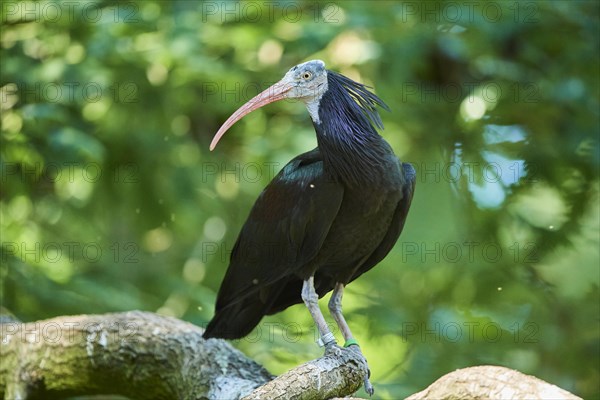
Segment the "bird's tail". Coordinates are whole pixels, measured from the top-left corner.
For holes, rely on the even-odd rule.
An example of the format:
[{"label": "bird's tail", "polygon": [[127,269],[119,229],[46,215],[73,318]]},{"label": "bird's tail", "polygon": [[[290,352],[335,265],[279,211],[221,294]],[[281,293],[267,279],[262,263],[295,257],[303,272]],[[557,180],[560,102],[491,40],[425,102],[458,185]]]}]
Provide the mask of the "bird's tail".
[{"label": "bird's tail", "polygon": [[265,304],[259,301],[243,301],[232,304],[218,311],[207,326],[203,334],[204,339],[212,338],[237,339],[244,337],[256,327],[265,314]]},{"label": "bird's tail", "polygon": [[243,295],[233,296],[231,301],[224,304],[222,299],[217,301],[217,305],[215,315],[206,328],[203,337],[206,339],[211,338],[238,339],[243,337],[250,333],[259,323],[263,316],[271,313],[271,310],[277,302],[279,297],[287,286],[287,280],[280,280],[253,292]]}]

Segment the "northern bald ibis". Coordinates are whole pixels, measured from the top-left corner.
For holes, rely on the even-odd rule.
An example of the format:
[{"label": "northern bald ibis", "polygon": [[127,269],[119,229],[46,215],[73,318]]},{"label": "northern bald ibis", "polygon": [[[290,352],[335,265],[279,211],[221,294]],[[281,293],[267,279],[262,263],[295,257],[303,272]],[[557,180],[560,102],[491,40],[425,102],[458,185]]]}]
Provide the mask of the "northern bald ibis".
[{"label": "northern bald ibis", "polygon": [[[206,328],[204,337],[234,339],[244,337],[259,323],[263,316],[279,312],[294,304],[305,303],[320,333],[320,343],[328,349],[337,344],[318,306],[318,299],[333,289],[329,309],[345,340],[345,346],[358,345],[342,314],[341,302],[344,287],[380,262],[394,246],[403,228],[415,189],[415,171],[410,164],[400,162],[389,145],[374,128],[384,128],[376,106],[389,110],[385,103],[363,85],[335,72],[326,69],[323,61],[313,60],[292,67],[280,81],[253,98],[231,115],[215,135],[210,146],[211,151],[227,130],[245,115],[269,103],[284,99],[299,99],[305,103],[315,128],[318,147],[291,160],[260,194],[247,219],[232,250],[229,267],[218,293],[215,315]],[[373,390],[366,378],[364,387],[370,394]]]}]

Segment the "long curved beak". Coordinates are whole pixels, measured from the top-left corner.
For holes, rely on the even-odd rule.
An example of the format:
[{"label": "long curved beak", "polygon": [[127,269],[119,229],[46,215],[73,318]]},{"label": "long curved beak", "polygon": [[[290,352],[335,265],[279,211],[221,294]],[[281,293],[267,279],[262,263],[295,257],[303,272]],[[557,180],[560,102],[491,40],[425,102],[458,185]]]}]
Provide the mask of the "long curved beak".
[{"label": "long curved beak", "polygon": [[229,117],[214,136],[210,145],[210,151],[214,150],[218,142],[229,128],[246,115],[255,110],[267,104],[286,98],[287,93],[294,87],[289,81],[283,79],[276,83],[254,97],[242,106]]}]

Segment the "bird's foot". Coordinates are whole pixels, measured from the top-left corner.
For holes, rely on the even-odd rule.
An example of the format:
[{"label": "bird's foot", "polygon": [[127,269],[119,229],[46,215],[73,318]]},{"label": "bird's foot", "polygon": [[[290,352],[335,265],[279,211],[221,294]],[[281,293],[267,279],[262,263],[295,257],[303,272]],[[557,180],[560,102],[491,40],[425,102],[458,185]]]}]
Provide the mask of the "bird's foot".
[{"label": "bird's foot", "polygon": [[363,383],[365,391],[366,391],[369,396],[372,396],[374,393],[374,388],[369,379],[370,373],[370,369],[368,369],[368,376],[364,378],[364,383]]},{"label": "bird's foot", "polygon": [[325,351],[324,355],[332,355],[337,356],[341,355],[341,354],[343,350],[334,340],[333,342],[329,342],[325,347]]},{"label": "bird's foot", "polygon": [[358,343],[355,339],[350,339],[345,343],[344,347],[351,351],[357,352],[363,359],[367,368],[367,373],[364,379],[364,383],[363,383],[365,391],[371,396],[374,394],[374,388],[369,379],[371,374],[368,363],[361,350]]}]

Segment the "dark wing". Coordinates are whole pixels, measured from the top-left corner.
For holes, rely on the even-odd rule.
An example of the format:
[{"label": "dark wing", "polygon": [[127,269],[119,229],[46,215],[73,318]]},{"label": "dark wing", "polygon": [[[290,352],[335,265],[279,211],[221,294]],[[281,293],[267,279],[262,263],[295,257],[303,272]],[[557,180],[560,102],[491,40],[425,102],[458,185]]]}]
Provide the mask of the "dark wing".
[{"label": "dark wing", "polygon": [[391,250],[397,241],[403,229],[412,200],[416,183],[416,172],[413,166],[408,163],[402,163],[402,167],[405,180],[402,190],[403,196],[396,208],[390,227],[381,243],[363,264],[358,268],[356,273],[352,276],[351,281],[357,278],[361,275],[369,270],[380,262]]},{"label": "dark wing", "polygon": [[340,208],[344,191],[341,185],[324,175],[322,158],[317,148],[290,161],[265,189],[256,201],[232,251],[230,263],[217,297],[215,315],[207,327],[203,337],[239,338],[249,333],[266,313],[290,280],[298,280],[293,274],[317,255]]}]

